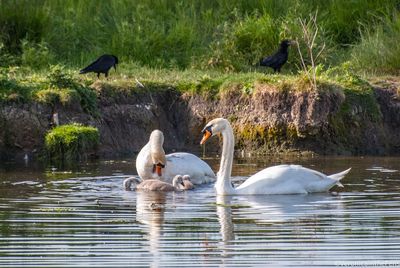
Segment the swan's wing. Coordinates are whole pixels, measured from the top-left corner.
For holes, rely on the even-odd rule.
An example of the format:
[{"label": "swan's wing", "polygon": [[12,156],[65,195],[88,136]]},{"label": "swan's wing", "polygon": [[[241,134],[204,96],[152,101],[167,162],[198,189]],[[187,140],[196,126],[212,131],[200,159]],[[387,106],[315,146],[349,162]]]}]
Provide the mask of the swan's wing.
[{"label": "swan's wing", "polygon": [[300,193],[317,192],[326,191],[337,182],[320,172],[297,165],[280,165],[267,168],[253,175],[237,188],[238,191],[248,194],[277,194]]},{"label": "swan's wing", "polygon": [[207,177],[215,178],[215,175],[210,166],[198,157],[192,154],[186,153],[175,153],[166,155],[167,162],[165,169],[165,177],[166,181],[172,180],[175,175],[188,175],[191,177],[191,181],[195,184],[199,184],[204,183]]},{"label": "swan's wing", "polygon": [[236,188],[239,192],[246,194],[271,193],[271,191],[277,190],[282,191],[294,184],[290,182],[290,178],[287,173],[292,169],[289,165],[280,165],[278,166],[269,167],[258,172],[250,177],[242,184]]}]

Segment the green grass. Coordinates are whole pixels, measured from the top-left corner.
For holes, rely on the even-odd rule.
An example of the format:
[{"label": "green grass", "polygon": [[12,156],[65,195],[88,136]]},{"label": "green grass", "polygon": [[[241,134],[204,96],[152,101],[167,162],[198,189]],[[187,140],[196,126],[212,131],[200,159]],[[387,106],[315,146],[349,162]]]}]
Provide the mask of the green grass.
[{"label": "green grass", "polygon": [[8,77],[4,76],[0,76],[0,103],[3,102],[25,102],[31,99],[32,89],[18,82],[17,80],[13,79],[9,79]]},{"label": "green grass", "polygon": [[45,139],[45,147],[47,154],[50,159],[71,161],[80,159],[88,156],[89,153],[94,153],[98,145],[99,141],[99,133],[97,128],[86,126],[79,124],[69,124],[56,127],[47,133]]},{"label": "green grass", "polygon": [[75,74],[73,70],[66,69],[62,66],[57,65],[55,66],[50,66],[49,70],[34,70],[29,67],[18,67],[0,68],[0,103],[25,103],[34,101],[46,105],[54,106],[58,104],[66,106],[77,103],[81,106],[84,111],[94,116],[98,116],[97,95],[95,91],[89,87],[87,80],[82,80]]},{"label": "green grass", "polygon": [[[131,66],[144,66],[159,69],[163,68],[184,69],[217,69],[223,72],[250,71],[260,58],[275,51],[279,40],[286,38],[297,39],[301,34],[298,19],[307,17],[318,9],[318,22],[320,29],[316,45],[326,43],[327,48],[319,61],[327,66],[338,65],[349,59],[345,57],[351,54],[351,60],[355,66],[364,66],[368,63],[373,72],[379,69],[392,73],[398,71],[398,50],[392,48],[398,38],[398,17],[400,0],[357,0],[353,1],[341,0],[316,1],[284,0],[207,0],[203,1],[191,0],[185,1],[163,0],[154,1],[146,0],[128,1],[98,0],[0,0],[0,66],[22,65],[38,69],[48,69],[49,64],[61,64],[78,69],[86,65],[103,53],[115,53],[124,64]],[[292,49],[288,63],[283,71],[295,73],[299,70],[299,58],[296,50]],[[383,49],[384,61],[378,57],[379,49]],[[370,59],[376,59],[378,63],[371,63]]]},{"label": "green grass", "polygon": [[361,42],[355,45],[351,50],[351,59],[355,67],[362,73],[383,75],[387,73],[398,74],[400,69],[400,47],[398,42],[400,39],[400,15],[396,14],[394,18],[386,17],[382,18],[382,24],[379,24],[374,30],[367,28],[362,32],[361,38]]},{"label": "green grass", "polygon": [[[21,102],[34,101],[53,106],[59,104],[66,106],[78,102],[84,111],[94,116],[98,115],[97,99],[100,91],[110,97],[121,92],[128,93],[146,91],[157,91],[172,88],[182,93],[198,94],[212,98],[218,98],[226,91],[238,90],[245,95],[251,95],[256,88],[265,84],[278,91],[303,91],[312,90],[305,72],[300,72],[296,74],[266,74],[258,70],[243,72],[227,73],[217,70],[208,70],[188,69],[184,70],[149,68],[122,64],[117,73],[112,73],[110,79],[98,80],[95,74],[79,75],[76,70],[70,69],[60,66],[52,66],[49,73],[44,70],[37,71],[24,68],[0,68],[0,93],[3,101],[8,101],[15,96],[22,96],[18,98]],[[317,67],[317,79],[319,90],[331,90],[329,84],[336,84],[340,87],[360,91],[370,87],[365,79],[355,73],[349,62],[330,69]],[[143,84],[144,88],[138,86],[137,81]]]}]

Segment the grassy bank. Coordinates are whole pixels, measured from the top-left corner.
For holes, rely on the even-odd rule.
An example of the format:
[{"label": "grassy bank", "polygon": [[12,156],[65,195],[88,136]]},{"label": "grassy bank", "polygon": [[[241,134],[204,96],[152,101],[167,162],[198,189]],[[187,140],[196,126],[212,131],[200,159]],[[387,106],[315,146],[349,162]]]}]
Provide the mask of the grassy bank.
[{"label": "grassy bank", "polygon": [[[267,118],[268,112],[260,107],[274,103],[277,114],[293,107],[303,107],[303,103],[316,109],[331,105],[338,108],[329,118],[330,131],[322,129],[333,135],[332,141],[340,138],[341,150],[326,151],[329,153],[346,152],[352,151],[352,140],[362,136],[369,125],[380,125],[382,121],[381,111],[375,92],[369,83],[351,70],[345,63],[339,67],[326,70],[319,70],[317,74],[317,92],[312,85],[306,73],[302,72],[295,74],[264,74],[260,72],[243,72],[229,73],[207,70],[174,70],[147,68],[138,68],[136,72],[130,72],[123,68],[117,74],[113,73],[109,80],[98,80],[95,74],[79,75],[76,70],[53,66],[48,74],[46,70],[34,72],[29,68],[0,68],[0,103],[6,115],[10,109],[18,110],[20,115],[27,111],[38,109],[41,115],[45,113],[51,114],[55,110],[64,116],[62,124],[77,122],[97,126],[101,135],[100,139],[110,139],[109,126],[106,122],[118,122],[112,128],[119,132],[127,126],[123,132],[130,131],[128,126],[148,126],[153,129],[154,125],[145,125],[140,118],[143,107],[155,100],[156,113],[149,109],[146,122],[156,121],[161,113],[182,114],[182,110],[171,111],[177,96],[175,90],[185,95],[179,100],[193,100],[194,110],[221,107],[217,112],[239,126],[235,130],[238,140],[238,147],[250,150],[260,149],[260,153],[271,152],[284,152],[307,138],[313,139],[315,129],[295,127],[307,125],[307,120],[301,120],[294,125],[290,120],[278,125],[260,124],[255,121],[250,121],[245,124],[239,122],[250,114],[261,112]],[[10,117],[3,128],[4,144],[12,148],[17,143],[9,138],[17,135],[6,132],[11,125],[19,122]],[[63,152],[64,146],[59,146],[64,138],[69,139],[62,136],[52,142],[53,147],[51,155]],[[258,109],[245,114],[248,105],[258,101]],[[46,119],[41,116],[41,122],[39,130],[46,128]],[[232,106],[236,114],[229,111],[234,102],[236,106]],[[44,137],[36,135],[36,140]],[[67,131],[60,128],[61,134]],[[72,148],[80,148],[79,144]],[[191,118],[190,112],[186,117]],[[348,129],[354,131],[349,134]],[[143,88],[137,81],[144,85]],[[266,95],[265,99],[259,98]]]},{"label": "grassy bank", "polygon": [[[184,70],[168,69],[161,69],[122,65],[119,71],[111,74],[111,78],[98,80],[95,74],[79,75],[76,70],[58,66],[51,66],[49,70],[45,69],[39,71],[35,71],[28,67],[18,67],[0,68],[0,103],[19,103],[36,102],[53,106],[58,105],[64,106],[78,104],[82,106],[83,110],[93,116],[97,116],[97,98],[99,94],[96,89],[95,83],[106,83],[112,91],[152,91],[164,88],[170,88],[185,93],[202,95],[208,98],[219,98],[227,91],[238,91],[244,95],[250,95],[255,92],[260,85],[269,85],[273,90],[286,91],[310,91],[314,89],[306,73],[300,71],[295,74],[266,74],[257,70],[245,72],[226,73],[216,70],[206,70],[188,69]],[[371,87],[369,83],[346,64],[337,67],[318,71],[316,75],[318,91],[331,91],[339,88],[356,94],[369,91]]]}]

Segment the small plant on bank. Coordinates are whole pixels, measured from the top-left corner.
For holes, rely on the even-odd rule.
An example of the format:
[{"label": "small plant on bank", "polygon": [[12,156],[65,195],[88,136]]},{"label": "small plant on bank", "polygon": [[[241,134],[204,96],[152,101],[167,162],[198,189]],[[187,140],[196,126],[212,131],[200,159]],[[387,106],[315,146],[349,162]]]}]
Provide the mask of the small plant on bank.
[{"label": "small plant on bank", "polygon": [[4,67],[16,65],[20,63],[20,58],[16,56],[11,54],[6,51],[4,43],[0,41],[0,67]]},{"label": "small plant on bank", "polygon": [[307,58],[303,57],[299,44],[299,40],[296,38],[297,47],[301,61],[301,65],[304,72],[307,76],[311,85],[316,92],[317,88],[317,61],[321,54],[325,48],[325,42],[319,47],[317,47],[316,40],[319,30],[317,22],[317,17],[318,13],[316,12],[310,16],[308,20],[299,19],[302,31],[302,40],[306,46],[307,50]]},{"label": "small plant on bank", "polygon": [[99,132],[97,128],[74,123],[66,125],[59,126],[51,130],[46,134],[45,141],[45,147],[48,157],[53,160],[60,161],[71,161],[84,159],[91,155],[95,154],[99,141]]},{"label": "small plant on bank", "polygon": [[21,102],[28,101],[31,97],[31,88],[27,86],[23,85],[22,85],[15,80],[14,79],[10,79],[6,76],[0,74],[0,102]]},{"label": "small plant on bank", "polygon": [[55,65],[50,67],[50,71],[48,75],[47,74],[47,78],[49,81],[50,86],[58,88],[65,88],[72,87],[76,86],[76,82],[73,80],[72,75],[68,72],[67,72],[63,66],[57,65]]},{"label": "small plant on bank", "polygon": [[30,67],[34,69],[38,69],[47,68],[52,61],[54,60],[54,56],[49,49],[47,44],[44,42],[37,43],[31,42],[26,39],[21,41],[21,47],[22,51],[21,58],[22,65]]}]

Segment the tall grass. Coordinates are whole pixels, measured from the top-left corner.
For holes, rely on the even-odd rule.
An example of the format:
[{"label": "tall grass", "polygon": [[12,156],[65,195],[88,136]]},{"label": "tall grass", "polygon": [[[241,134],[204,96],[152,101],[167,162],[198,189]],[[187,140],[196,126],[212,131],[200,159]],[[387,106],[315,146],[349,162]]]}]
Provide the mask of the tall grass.
[{"label": "tall grass", "polygon": [[[320,28],[323,33],[320,37],[328,40],[330,54],[323,58],[329,65],[337,60],[338,49],[354,45],[366,38],[364,33],[359,30],[361,26],[368,28],[373,36],[373,28],[383,23],[380,17],[398,12],[400,0],[360,0],[350,1],[344,0],[310,1],[290,0],[188,0],[184,1],[166,0],[102,0],[0,0],[0,45],[3,44],[2,54],[25,55],[24,64],[35,65],[34,52],[38,51],[50,63],[60,63],[71,66],[83,66],[105,52],[118,55],[122,62],[161,68],[170,67],[182,69],[192,67],[213,68],[217,67],[223,70],[246,70],[258,61],[260,57],[273,52],[282,38],[295,38],[299,33],[298,18],[305,18],[318,9]],[[297,70],[298,60],[293,52],[287,69]],[[44,63],[39,64],[36,68],[43,68]]]},{"label": "tall grass", "polygon": [[395,15],[394,18],[386,17],[383,19],[383,23],[377,25],[373,31],[367,27],[361,33],[361,42],[353,47],[351,51],[352,62],[355,68],[361,71],[376,74],[389,73],[396,74],[400,74],[400,48],[399,44],[400,36],[400,15]]}]

